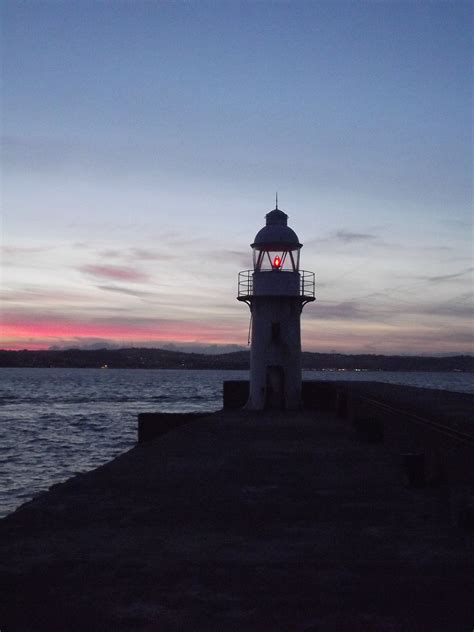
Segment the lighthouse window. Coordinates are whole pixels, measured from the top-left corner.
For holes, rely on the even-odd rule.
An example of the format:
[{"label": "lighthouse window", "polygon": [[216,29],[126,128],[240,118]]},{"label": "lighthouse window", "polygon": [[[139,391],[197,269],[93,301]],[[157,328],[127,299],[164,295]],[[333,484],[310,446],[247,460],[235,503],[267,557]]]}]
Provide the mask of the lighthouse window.
[{"label": "lighthouse window", "polygon": [[272,342],[276,342],[280,340],[281,333],[280,322],[272,322],[271,325],[271,336]]}]

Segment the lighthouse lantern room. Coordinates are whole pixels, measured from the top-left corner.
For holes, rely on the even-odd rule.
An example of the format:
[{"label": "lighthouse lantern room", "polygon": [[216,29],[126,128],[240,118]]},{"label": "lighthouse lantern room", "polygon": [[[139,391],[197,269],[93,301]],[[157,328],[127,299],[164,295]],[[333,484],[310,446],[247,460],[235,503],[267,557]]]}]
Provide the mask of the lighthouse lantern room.
[{"label": "lighthouse lantern room", "polygon": [[301,350],[300,317],[305,304],[314,300],[314,273],[300,270],[300,251],[302,246],[296,234],[287,224],[288,215],[278,208],[278,202],[276,208],[266,215],[266,224],[257,234],[251,246],[253,250],[253,270],[247,270],[239,273],[238,300],[248,303],[251,313],[251,346],[249,399],[246,408],[256,410],[267,408],[296,409],[301,408]]}]

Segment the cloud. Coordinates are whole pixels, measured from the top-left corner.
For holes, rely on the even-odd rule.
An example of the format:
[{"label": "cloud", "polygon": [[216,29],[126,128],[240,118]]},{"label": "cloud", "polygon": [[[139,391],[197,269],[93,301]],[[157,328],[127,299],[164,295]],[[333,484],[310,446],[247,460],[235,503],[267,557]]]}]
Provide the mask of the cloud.
[{"label": "cloud", "polygon": [[10,255],[14,255],[19,254],[19,255],[35,253],[47,251],[51,248],[47,246],[27,246],[29,247],[21,246],[11,246],[1,245],[0,249],[3,254]]},{"label": "cloud", "polygon": [[452,329],[448,330],[443,326],[425,326],[419,325],[367,327],[362,323],[336,323],[332,326],[325,326],[323,331],[318,323],[315,327],[308,323],[303,329],[303,346],[305,350],[334,351],[345,353],[378,353],[417,354],[421,353],[431,355],[459,353],[464,353],[472,351],[472,336],[467,329]]},{"label": "cloud", "polygon": [[147,297],[156,295],[152,292],[142,291],[131,288],[124,287],[111,285],[97,285],[96,287],[101,290],[120,293],[140,298]]},{"label": "cloud", "polygon": [[162,261],[176,258],[175,255],[172,255],[150,249],[142,248],[130,248],[128,249],[108,249],[98,252],[100,256],[105,258],[122,259],[129,261],[130,259],[137,260]]},{"label": "cloud", "polygon": [[369,323],[391,323],[396,326],[406,317],[426,316],[436,318],[443,318],[448,317],[454,321],[469,321],[472,316],[472,296],[467,294],[454,297],[448,301],[433,301],[425,303],[395,300],[384,300],[388,294],[380,293],[374,293],[370,295],[378,301],[361,301],[351,300],[339,302],[319,301],[304,315],[307,320],[338,321],[365,321]]},{"label": "cloud", "polygon": [[411,313],[439,316],[447,316],[451,318],[466,319],[471,319],[473,314],[473,309],[472,305],[447,305],[437,306],[435,305],[430,307],[415,309],[411,310]]},{"label": "cloud", "polygon": [[451,252],[455,250],[453,247],[449,246],[422,246],[421,249],[427,252],[439,253],[443,253]]},{"label": "cloud", "polygon": [[431,282],[437,282],[449,280],[461,277],[466,275],[474,271],[474,267],[470,267],[468,268],[454,273],[442,275],[432,276],[420,277],[425,280]]},{"label": "cloud", "polygon": [[210,259],[217,259],[221,261],[231,262],[233,266],[234,265],[238,265],[242,267],[247,269],[253,267],[252,256],[252,252],[250,248],[245,252],[240,250],[220,249],[213,251],[212,250],[207,254]]},{"label": "cloud", "polygon": [[130,251],[130,256],[135,259],[142,260],[159,261],[168,260],[171,258],[175,258],[167,254],[153,250],[141,248],[132,248]]},{"label": "cloud", "polygon": [[1,245],[0,248],[0,258],[4,266],[27,267],[33,265],[33,260],[35,261],[35,265],[39,258],[34,255],[41,255],[53,249],[53,247],[45,246],[31,246]]},{"label": "cloud", "polygon": [[374,316],[368,309],[362,309],[356,301],[333,302],[335,303],[318,301],[313,309],[308,312],[307,317],[312,320],[327,320],[332,319],[341,320],[368,319],[373,320]]},{"label": "cloud", "polygon": [[471,321],[473,312],[473,297],[469,293],[458,297],[454,297],[448,301],[438,302],[434,302],[423,304],[416,303],[408,306],[404,305],[399,306],[399,311],[401,314],[405,313],[421,315],[449,317],[450,318]]},{"label": "cloud", "polygon": [[246,346],[235,344],[212,344],[212,345],[201,343],[182,343],[168,342],[161,345],[161,348],[174,351],[182,351],[190,353],[201,353],[211,355],[230,353],[238,351],[244,351],[248,349],[248,346]]},{"label": "cloud", "polygon": [[92,338],[84,337],[81,338],[77,337],[66,343],[57,343],[49,347],[49,350],[58,350],[74,348],[90,350],[101,349],[116,349],[120,346],[115,343],[111,343],[110,341],[104,338],[90,337]]},{"label": "cloud", "polygon": [[376,235],[369,233],[364,233],[354,232],[342,229],[334,232],[331,239],[345,243],[352,243],[372,241],[378,238]]},{"label": "cloud", "polygon": [[118,249],[106,249],[108,250],[100,251],[99,255],[106,258],[116,258],[125,257],[126,253],[126,251]]},{"label": "cloud", "polygon": [[318,246],[340,244],[346,245],[351,244],[366,244],[370,243],[379,245],[390,246],[381,240],[377,234],[365,232],[358,232],[347,229],[341,229],[336,231],[331,232],[327,236],[310,239],[305,240],[305,245],[310,246],[314,245]]},{"label": "cloud", "polygon": [[139,282],[146,281],[150,278],[146,274],[133,268],[113,265],[97,264],[99,265],[86,265],[79,268],[80,271],[88,275],[104,278],[118,280],[122,280],[134,282]]},{"label": "cloud", "polygon": [[[152,340],[142,340],[139,347],[148,348],[154,348],[180,352],[195,353],[210,355],[215,355],[247,350],[248,346],[233,344],[210,344],[195,342],[185,342],[171,341],[167,342]],[[70,349],[71,347],[84,350],[112,349],[118,349],[124,346],[105,338],[84,338],[76,338],[64,344],[54,344],[49,347],[50,350],[59,350]],[[138,346],[132,343],[133,348]],[[129,342],[125,346],[130,346]]]},{"label": "cloud", "polygon": [[5,302],[24,303],[34,304],[36,308],[41,304],[54,304],[65,305],[69,303],[78,304],[90,303],[94,300],[88,294],[68,289],[53,289],[42,287],[27,286],[11,290],[0,291],[1,300]]}]

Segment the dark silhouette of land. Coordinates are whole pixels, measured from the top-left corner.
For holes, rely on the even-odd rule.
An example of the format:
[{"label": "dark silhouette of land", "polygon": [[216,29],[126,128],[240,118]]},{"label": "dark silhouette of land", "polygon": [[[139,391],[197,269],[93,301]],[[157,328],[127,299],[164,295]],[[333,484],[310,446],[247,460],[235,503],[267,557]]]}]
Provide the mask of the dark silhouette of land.
[{"label": "dark silhouette of land", "polygon": [[[105,349],[89,350],[72,349],[58,350],[24,350],[18,351],[0,350],[0,367],[98,368],[107,366],[108,368],[181,369],[202,369],[247,370],[249,366],[249,351],[242,351],[213,355],[198,353],[190,353],[154,348],[137,348]],[[304,352],[302,356],[303,368],[307,370],[334,370],[409,371],[451,371],[474,372],[474,357],[466,355],[456,355],[444,357],[398,356],[369,354],[357,355],[335,354]]]}]

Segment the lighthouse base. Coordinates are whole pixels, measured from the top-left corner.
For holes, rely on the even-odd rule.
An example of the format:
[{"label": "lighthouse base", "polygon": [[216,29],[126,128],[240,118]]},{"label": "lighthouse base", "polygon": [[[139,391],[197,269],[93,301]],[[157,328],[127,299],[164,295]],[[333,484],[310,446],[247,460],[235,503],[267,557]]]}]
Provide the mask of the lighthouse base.
[{"label": "lighthouse base", "polygon": [[250,383],[250,388],[249,397],[244,409],[251,410],[299,410],[302,408],[301,387],[300,380],[291,379],[292,376],[285,373],[284,367],[280,365],[268,365],[262,371],[261,379]]}]

